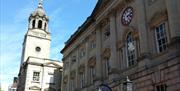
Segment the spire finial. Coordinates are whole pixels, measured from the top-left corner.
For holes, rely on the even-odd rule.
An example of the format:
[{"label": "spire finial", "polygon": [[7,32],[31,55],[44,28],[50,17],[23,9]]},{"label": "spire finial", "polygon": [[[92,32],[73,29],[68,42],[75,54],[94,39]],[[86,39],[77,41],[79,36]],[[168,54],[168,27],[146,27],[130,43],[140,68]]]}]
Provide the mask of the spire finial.
[{"label": "spire finial", "polygon": [[43,0],[38,0],[38,8],[42,8],[42,6]]}]

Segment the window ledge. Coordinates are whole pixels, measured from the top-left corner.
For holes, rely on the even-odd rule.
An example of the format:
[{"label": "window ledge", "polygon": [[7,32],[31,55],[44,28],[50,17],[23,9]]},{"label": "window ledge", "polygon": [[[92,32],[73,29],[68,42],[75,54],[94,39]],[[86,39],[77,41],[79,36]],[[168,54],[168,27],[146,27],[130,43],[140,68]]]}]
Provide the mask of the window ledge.
[{"label": "window ledge", "polygon": [[32,83],[40,83],[40,81],[32,81]]},{"label": "window ledge", "polygon": [[168,49],[162,52],[157,52],[151,57],[154,58],[159,57],[164,55],[168,53]]}]

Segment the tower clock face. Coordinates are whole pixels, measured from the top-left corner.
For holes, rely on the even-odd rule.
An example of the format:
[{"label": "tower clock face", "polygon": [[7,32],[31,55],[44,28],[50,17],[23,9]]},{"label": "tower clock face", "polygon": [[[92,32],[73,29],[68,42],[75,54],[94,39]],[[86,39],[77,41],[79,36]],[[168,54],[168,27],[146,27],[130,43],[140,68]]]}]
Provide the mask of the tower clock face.
[{"label": "tower clock face", "polygon": [[127,7],[123,12],[121,19],[122,24],[127,26],[128,25],[131,23],[133,16],[133,8],[131,7]]}]

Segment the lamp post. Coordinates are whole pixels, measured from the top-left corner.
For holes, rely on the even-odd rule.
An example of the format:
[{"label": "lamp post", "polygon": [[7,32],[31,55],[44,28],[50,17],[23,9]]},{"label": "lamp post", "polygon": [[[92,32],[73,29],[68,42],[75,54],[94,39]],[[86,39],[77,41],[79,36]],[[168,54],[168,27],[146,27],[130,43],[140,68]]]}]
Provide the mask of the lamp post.
[{"label": "lamp post", "polygon": [[127,75],[126,79],[123,84],[123,91],[133,91],[132,88],[133,88],[132,81],[129,80],[128,76]]}]

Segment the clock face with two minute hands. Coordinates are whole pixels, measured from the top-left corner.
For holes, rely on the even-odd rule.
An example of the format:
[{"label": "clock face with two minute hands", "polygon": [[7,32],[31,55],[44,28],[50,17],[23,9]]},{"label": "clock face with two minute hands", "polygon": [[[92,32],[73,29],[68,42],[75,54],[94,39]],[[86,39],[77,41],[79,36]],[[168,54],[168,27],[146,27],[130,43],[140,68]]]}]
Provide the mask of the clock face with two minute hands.
[{"label": "clock face with two minute hands", "polygon": [[122,24],[127,26],[128,25],[131,23],[133,16],[133,8],[131,7],[127,7],[124,11],[122,15],[121,20]]}]

